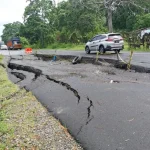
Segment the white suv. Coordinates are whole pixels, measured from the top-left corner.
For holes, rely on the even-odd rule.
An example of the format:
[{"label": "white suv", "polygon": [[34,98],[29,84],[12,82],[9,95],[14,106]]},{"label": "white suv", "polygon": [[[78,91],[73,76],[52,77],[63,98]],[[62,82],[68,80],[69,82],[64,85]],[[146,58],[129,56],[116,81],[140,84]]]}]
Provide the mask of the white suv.
[{"label": "white suv", "polygon": [[105,51],[114,51],[119,53],[121,49],[122,51],[124,48],[124,43],[123,39],[120,34],[116,33],[108,33],[110,34],[105,34],[97,35],[87,42],[85,48],[86,53],[88,54],[92,51],[99,51],[101,53],[105,53]]}]

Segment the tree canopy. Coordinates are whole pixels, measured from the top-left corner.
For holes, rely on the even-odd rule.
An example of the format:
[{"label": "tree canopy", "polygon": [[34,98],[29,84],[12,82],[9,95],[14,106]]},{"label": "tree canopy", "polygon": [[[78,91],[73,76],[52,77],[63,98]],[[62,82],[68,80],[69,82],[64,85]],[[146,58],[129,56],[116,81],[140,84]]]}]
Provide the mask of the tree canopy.
[{"label": "tree canopy", "polygon": [[9,23],[4,25],[4,28],[2,38],[5,43],[7,41],[11,38],[17,36],[19,36],[20,32],[20,26],[23,24],[21,23],[17,21],[18,22]]},{"label": "tree canopy", "polygon": [[38,47],[45,47],[54,42],[67,43],[74,43],[85,42],[89,39],[96,34],[102,33],[110,31],[110,32],[115,31],[129,31],[141,28],[150,27],[150,10],[149,12],[150,5],[149,0],[143,0],[145,1],[137,0],[72,0],[64,1],[60,3],[56,6],[53,0],[29,0],[29,4],[25,9],[23,19],[24,17],[24,23],[16,22],[4,25],[5,29],[3,31],[2,39],[5,41],[14,36],[19,36],[24,37],[28,40],[31,45],[35,45]]}]

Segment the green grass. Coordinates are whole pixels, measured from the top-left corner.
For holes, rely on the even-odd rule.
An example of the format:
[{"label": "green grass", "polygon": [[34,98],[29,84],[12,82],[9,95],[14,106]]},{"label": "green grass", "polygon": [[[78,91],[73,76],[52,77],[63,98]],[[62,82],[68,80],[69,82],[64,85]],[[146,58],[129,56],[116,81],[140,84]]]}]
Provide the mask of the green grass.
[{"label": "green grass", "polygon": [[2,62],[3,57],[4,56],[0,55],[0,62]]},{"label": "green grass", "polygon": [[80,50],[78,51],[83,50],[84,50],[85,44],[75,44],[67,43],[69,44],[61,43],[54,43],[50,45],[46,48],[44,49],[50,49],[57,50],[55,49],[59,50],[57,49],[62,50]]},{"label": "green grass", "polygon": [[[35,113],[40,109],[36,109],[34,103],[36,100],[34,96],[30,92],[26,93],[26,91],[22,89],[23,90],[19,90],[19,88],[9,80],[7,76],[6,69],[1,66],[0,67],[0,150],[12,149],[10,150],[12,150],[16,148],[16,143],[13,141],[18,138],[17,135],[18,135],[23,138],[25,135],[29,135],[27,137],[31,139],[33,138],[33,134],[31,131],[34,127],[35,117]],[[23,139],[21,144],[22,146],[18,149],[22,149],[26,144]],[[7,99],[5,98],[17,92],[18,93],[14,96]],[[2,63],[3,56],[0,55],[0,63]],[[40,103],[38,107],[41,107]],[[23,121],[22,117],[24,117]],[[26,113],[26,118],[25,116]],[[32,148],[27,148],[30,149]]]},{"label": "green grass", "polygon": [[127,42],[124,42],[124,50],[127,51],[131,51],[132,50],[136,52],[136,51],[139,52],[150,52],[150,48],[148,49],[146,49],[146,48],[142,46],[139,48],[132,48],[134,47],[129,48],[129,46]]},{"label": "green grass", "polygon": [[5,133],[9,132],[7,124],[5,122],[1,121],[0,124],[0,132],[1,134],[5,134]]},{"label": "green grass", "polygon": [[[17,86],[14,85],[8,80],[6,71],[5,70],[1,65],[0,68],[0,100],[4,99],[6,97],[11,93],[16,91],[17,90]],[[2,107],[4,107],[4,103],[0,101],[0,137],[6,134],[13,134],[11,133],[12,131],[9,127],[9,126],[6,121],[7,117],[6,113],[3,111],[6,110]],[[6,149],[7,143],[0,142],[0,150]],[[0,63],[2,63],[3,57],[4,56],[0,55]]]},{"label": "green grass", "polygon": [[[52,44],[48,46],[46,46],[48,47],[43,49],[46,50],[68,50],[75,51],[73,50],[82,51],[85,49],[85,44],[83,43],[78,44],[64,43],[54,43]],[[127,42],[124,42],[124,51],[132,51],[130,50],[141,52],[150,52],[150,49],[146,49],[146,48],[142,46],[139,48],[129,48],[129,46]]]}]

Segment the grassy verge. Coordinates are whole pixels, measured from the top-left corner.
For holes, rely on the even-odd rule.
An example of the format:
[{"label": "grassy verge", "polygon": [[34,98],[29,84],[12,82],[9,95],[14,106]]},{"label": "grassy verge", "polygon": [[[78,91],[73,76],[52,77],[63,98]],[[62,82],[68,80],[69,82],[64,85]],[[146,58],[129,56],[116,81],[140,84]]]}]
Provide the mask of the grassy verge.
[{"label": "grassy verge", "polygon": [[61,43],[54,43],[50,45],[46,48],[44,49],[53,49],[56,50],[54,49],[65,50],[84,50],[85,44],[75,44],[67,43],[69,44]]},{"label": "grassy verge", "polygon": [[[25,147],[25,141],[20,141],[17,137],[27,134],[31,136],[30,131],[31,127],[27,127],[30,126],[28,125],[33,126],[34,122],[34,118],[33,111],[35,111],[32,107],[29,108],[27,117],[25,117],[24,120],[20,121],[20,119],[23,119],[21,116],[25,116],[23,115],[25,112],[25,106],[29,104],[31,104],[31,102],[35,100],[34,96],[30,93],[26,93],[26,91],[24,90],[19,90],[19,88],[8,80],[6,71],[5,70],[1,65],[0,67],[0,150],[10,149],[14,149],[19,146],[21,148]],[[0,56],[0,62],[2,62],[2,56]],[[16,139],[18,139],[18,142],[20,143],[17,143]],[[27,145],[31,148],[33,146],[29,145],[31,146]]]},{"label": "grassy verge", "polygon": [[124,46],[125,51],[132,51],[130,50],[137,52],[150,52],[150,49],[146,49],[146,48],[142,46],[139,48],[132,48],[134,47],[129,48],[129,46],[127,42],[126,43],[125,41]]},{"label": "grassy verge", "polygon": [[[82,44],[75,44],[67,43],[69,44],[61,43],[54,43],[50,45],[46,48],[43,50],[74,50],[83,51],[85,48],[85,44],[84,43]],[[129,46],[127,42],[125,42],[124,46],[124,50],[127,51],[131,51],[131,50],[139,52],[150,52],[150,49],[146,49],[146,48],[142,46],[139,48],[129,48]]]},{"label": "grassy verge", "polygon": [[[15,85],[8,80],[6,70],[0,64],[0,150],[17,150],[15,149],[24,150],[28,150],[51,149],[72,149],[80,150],[82,149],[74,140],[67,131],[67,129],[62,126],[54,117],[50,115],[47,111],[36,99],[31,92],[27,92],[23,89],[20,89]],[[2,62],[3,57],[0,55],[0,62]]]}]

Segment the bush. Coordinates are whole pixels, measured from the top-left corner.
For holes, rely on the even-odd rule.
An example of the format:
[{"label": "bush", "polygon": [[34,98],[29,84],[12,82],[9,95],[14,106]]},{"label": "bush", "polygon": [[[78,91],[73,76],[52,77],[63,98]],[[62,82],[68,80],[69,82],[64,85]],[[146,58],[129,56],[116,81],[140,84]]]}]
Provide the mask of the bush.
[{"label": "bush", "polygon": [[24,37],[20,37],[20,38],[22,45],[23,48],[30,47],[29,41]]},{"label": "bush", "polygon": [[58,43],[55,43],[51,45],[51,48],[54,49],[58,48]]},{"label": "bush", "polygon": [[30,47],[34,49],[40,49],[40,48],[39,44],[32,44]]},{"label": "bush", "polygon": [[146,28],[150,27],[150,13],[142,16],[137,16],[136,20],[137,20],[134,26],[135,29]]}]

